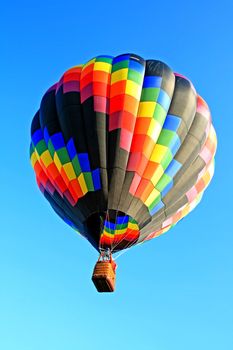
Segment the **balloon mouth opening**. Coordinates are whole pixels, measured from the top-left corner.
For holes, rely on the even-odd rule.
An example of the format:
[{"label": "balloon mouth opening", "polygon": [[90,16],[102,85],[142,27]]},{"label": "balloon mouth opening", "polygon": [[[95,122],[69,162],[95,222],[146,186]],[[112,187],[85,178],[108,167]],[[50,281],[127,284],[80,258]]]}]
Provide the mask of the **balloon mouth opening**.
[{"label": "balloon mouth opening", "polygon": [[87,220],[87,228],[93,238],[95,242],[98,247],[99,252],[108,252],[115,253],[121,250],[126,249],[137,243],[139,236],[140,230],[137,221],[133,218],[125,213],[117,210],[110,209],[105,212],[97,212],[92,214]]}]

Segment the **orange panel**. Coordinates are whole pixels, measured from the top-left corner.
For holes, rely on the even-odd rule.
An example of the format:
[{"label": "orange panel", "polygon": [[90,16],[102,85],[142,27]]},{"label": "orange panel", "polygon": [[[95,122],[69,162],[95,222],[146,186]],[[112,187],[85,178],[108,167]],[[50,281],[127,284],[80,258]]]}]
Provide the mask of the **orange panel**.
[{"label": "orange panel", "polygon": [[109,73],[102,71],[98,71],[94,70],[93,73],[93,81],[96,82],[100,82],[108,84],[110,84],[110,77],[111,77]]},{"label": "orange panel", "polygon": [[125,95],[124,107],[124,111],[125,110],[135,115],[136,117],[137,113],[139,102],[137,99],[132,96],[128,95]]},{"label": "orange panel", "polygon": [[143,177],[148,179],[152,179],[151,178],[156,170],[158,168],[159,164],[154,162],[149,161],[143,174]]},{"label": "orange panel", "polygon": [[135,129],[134,133],[137,134],[147,134],[147,130],[148,131],[151,120],[151,118],[147,117],[138,117],[136,121]]}]

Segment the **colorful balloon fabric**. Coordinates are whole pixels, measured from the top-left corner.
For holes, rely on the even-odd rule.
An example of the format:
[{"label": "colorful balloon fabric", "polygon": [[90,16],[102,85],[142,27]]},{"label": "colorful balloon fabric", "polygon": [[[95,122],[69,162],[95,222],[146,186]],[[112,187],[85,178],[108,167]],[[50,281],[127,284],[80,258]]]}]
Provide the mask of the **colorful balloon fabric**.
[{"label": "colorful balloon fabric", "polygon": [[165,63],[155,60],[146,60],[134,54],[124,54],[116,57],[103,55],[96,57],[85,64],[76,66],[66,71],[59,81],[48,90],[43,97],[38,111],[32,120],[30,155],[39,188],[59,216],[89,241],[98,251],[110,249],[113,253],[154,238],[167,231],[194,208],[199,202],[214,173],[214,157],[216,149],[216,135],[211,120],[210,112],[207,104],[196,92],[191,82],[183,76],[172,71]]}]

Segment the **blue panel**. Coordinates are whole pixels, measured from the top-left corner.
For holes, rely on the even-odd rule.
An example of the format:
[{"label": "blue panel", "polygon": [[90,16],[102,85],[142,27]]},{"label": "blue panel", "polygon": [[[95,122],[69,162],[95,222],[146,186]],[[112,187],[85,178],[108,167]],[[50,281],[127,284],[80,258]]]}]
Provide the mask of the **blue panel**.
[{"label": "blue panel", "polygon": [[44,138],[47,145],[48,145],[49,139],[50,139],[50,135],[49,135],[47,127],[45,127],[44,130]]},{"label": "blue panel", "polygon": [[126,54],[128,55],[121,55],[117,57],[114,58],[112,63],[113,65],[124,60],[129,60],[130,59],[130,55]]},{"label": "blue panel", "polygon": [[68,151],[71,161],[77,154],[73,139],[71,138],[68,142],[66,147]]},{"label": "blue panel", "polygon": [[150,215],[152,216],[163,207],[164,207],[164,205],[162,201],[160,201],[154,208],[150,210]]},{"label": "blue panel", "polygon": [[166,169],[165,171],[165,175],[166,174],[172,178],[174,177],[181,167],[183,165],[177,161],[174,159],[173,159]]},{"label": "blue panel", "polygon": [[32,140],[35,147],[37,143],[43,139],[43,134],[41,129],[37,129],[39,130],[36,130],[32,136]]},{"label": "blue panel", "polygon": [[166,195],[173,186],[173,180],[171,180],[166,186],[163,190],[161,194],[163,198],[165,195]]},{"label": "blue panel", "polygon": [[92,178],[95,191],[96,190],[102,189],[101,188],[100,174],[100,170],[98,169],[94,169],[96,170],[92,171]]},{"label": "blue panel", "polygon": [[125,216],[118,216],[117,219],[117,223],[118,225],[123,224],[124,224],[128,223],[129,219],[129,216],[127,215]]},{"label": "blue panel", "polygon": [[88,155],[87,153],[82,153],[78,154],[79,163],[82,170],[82,172],[89,172],[91,171],[89,162]]},{"label": "blue panel", "polygon": [[169,115],[169,113],[166,117],[165,121],[163,125],[163,128],[166,129],[173,131],[177,131],[177,130],[179,127],[181,123],[181,118],[177,116],[173,115]]},{"label": "blue panel", "polygon": [[171,100],[167,93],[163,90],[161,88],[157,101],[165,110],[169,110],[168,109],[170,105]]},{"label": "blue panel", "polygon": [[171,144],[171,151],[173,155],[174,156],[180,147],[181,144],[180,139],[178,136],[178,134],[175,138],[174,136],[174,139],[172,143]]},{"label": "blue panel", "polygon": [[66,146],[65,145],[65,144],[62,133],[60,132],[58,133],[57,133],[51,136],[51,140],[53,145],[56,151],[57,150],[61,148]]},{"label": "blue panel", "polygon": [[162,80],[162,77],[158,76],[145,76],[144,79],[143,84],[143,88],[160,88]]},{"label": "blue panel", "polygon": [[116,224],[114,223],[109,222],[111,221],[105,220],[104,225],[105,227],[111,230],[115,230],[116,228]]},{"label": "blue panel", "polygon": [[131,59],[129,63],[129,69],[132,69],[140,73],[143,73],[145,69],[145,67],[143,65],[136,61]]}]

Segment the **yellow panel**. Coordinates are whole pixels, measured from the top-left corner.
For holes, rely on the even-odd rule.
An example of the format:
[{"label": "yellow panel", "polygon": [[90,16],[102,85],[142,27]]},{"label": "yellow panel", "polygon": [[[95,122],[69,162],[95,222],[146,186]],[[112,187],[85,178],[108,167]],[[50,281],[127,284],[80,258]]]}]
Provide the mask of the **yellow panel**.
[{"label": "yellow panel", "polygon": [[156,104],[156,102],[148,101],[150,102],[140,102],[139,106],[138,115],[140,117],[151,117],[153,116]]},{"label": "yellow panel", "polygon": [[31,156],[31,162],[33,169],[35,165],[35,164],[37,161],[38,160],[36,155],[34,151]]},{"label": "yellow panel", "polygon": [[41,156],[41,159],[46,168],[52,163],[53,163],[53,160],[48,150],[47,150],[43,152]]},{"label": "yellow panel", "polygon": [[85,180],[83,173],[81,173],[78,178],[78,181],[82,190],[83,194],[85,195],[88,191]]},{"label": "yellow panel", "polygon": [[203,180],[205,184],[205,188],[207,186],[210,181],[211,177],[209,171],[207,171],[202,177]]},{"label": "yellow panel", "polygon": [[94,66],[94,70],[103,71],[109,73],[111,72],[112,65],[108,63],[104,62],[95,62]]},{"label": "yellow panel", "polygon": [[151,182],[152,182],[155,187],[156,185],[160,179],[164,172],[164,171],[161,165],[159,163],[159,165],[156,170],[152,177],[151,178]]},{"label": "yellow panel", "polygon": [[126,232],[126,228],[119,230],[115,230],[114,234],[117,235],[124,234]]},{"label": "yellow panel", "polygon": [[54,162],[56,166],[60,173],[62,166],[62,165],[56,152],[54,154]]},{"label": "yellow panel", "polygon": [[168,147],[167,147],[163,145],[156,144],[151,155],[150,160],[157,163],[161,163],[161,162],[163,159],[166,153],[167,153]]},{"label": "yellow panel", "polygon": [[123,80],[127,80],[128,72],[128,68],[124,68],[114,72],[113,74],[112,72],[111,79],[111,85],[119,81]]},{"label": "yellow panel", "polygon": [[108,233],[107,231],[103,231],[102,237],[103,236],[109,237],[113,239],[114,238],[114,234]]},{"label": "yellow panel", "polygon": [[139,100],[140,100],[141,90],[141,86],[134,82],[130,80],[127,80],[126,87],[126,94],[127,94],[134,97]]},{"label": "yellow panel", "polygon": [[161,131],[161,126],[156,120],[152,119],[150,123],[150,124],[147,134],[152,138],[154,142],[156,142],[158,138]]},{"label": "yellow panel", "polygon": [[137,224],[135,223],[130,223],[129,221],[128,226],[128,228],[132,230],[138,230],[139,228]]},{"label": "yellow panel", "polygon": [[69,180],[72,180],[76,178],[76,174],[75,173],[71,162],[69,162],[65,164],[64,163],[63,167],[67,176]]},{"label": "yellow panel", "polygon": [[148,207],[148,206],[152,204],[152,203],[160,194],[160,192],[154,188],[148,197],[144,204]]}]

